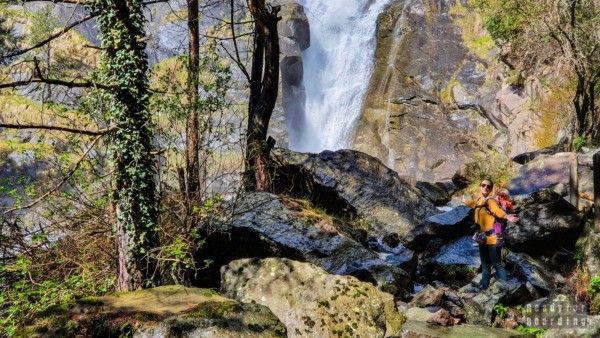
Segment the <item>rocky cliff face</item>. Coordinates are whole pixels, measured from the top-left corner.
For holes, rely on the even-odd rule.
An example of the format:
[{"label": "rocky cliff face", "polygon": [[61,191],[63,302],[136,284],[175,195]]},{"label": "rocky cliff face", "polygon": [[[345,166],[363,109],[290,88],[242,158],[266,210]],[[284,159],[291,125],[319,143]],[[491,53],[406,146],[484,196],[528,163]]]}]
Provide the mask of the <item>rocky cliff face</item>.
[{"label": "rocky cliff face", "polygon": [[288,145],[298,138],[298,127],[304,125],[306,93],[303,81],[304,71],[302,52],[310,47],[310,33],[308,19],[304,11],[303,6],[293,1],[289,0],[288,2],[282,1],[280,15],[282,19],[278,24],[278,30],[280,37],[281,59],[280,58],[281,81],[281,97],[280,101],[281,107],[285,116],[285,124],[287,131]]},{"label": "rocky cliff face", "polygon": [[[523,79],[519,73],[511,70],[499,60],[499,52],[490,37],[482,27],[481,20],[464,1],[396,0],[379,18],[375,67],[354,142],[354,148],[378,157],[402,175],[417,180],[437,180],[448,179],[461,163],[468,162],[476,152],[492,148],[511,156],[536,148],[539,144],[541,121],[539,114],[534,112],[535,104],[545,92],[537,78]],[[555,128],[545,137],[555,142],[560,128]]]}]

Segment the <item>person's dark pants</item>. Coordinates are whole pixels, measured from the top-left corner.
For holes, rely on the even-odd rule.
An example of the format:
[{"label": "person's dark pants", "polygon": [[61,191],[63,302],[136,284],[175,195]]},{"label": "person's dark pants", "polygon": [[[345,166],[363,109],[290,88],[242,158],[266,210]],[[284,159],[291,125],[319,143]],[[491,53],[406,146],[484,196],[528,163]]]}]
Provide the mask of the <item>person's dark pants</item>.
[{"label": "person's dark pants", "polygon": [[494,245],[479,245],[479,251],[481,260],[482,276],[480,284],[481,288],[485,289],[489,286],[491,275],[491,270],[492,266],[494,267],[496,278],[501,281],[507,281],[507,274],[501,260],[501,248]]}]

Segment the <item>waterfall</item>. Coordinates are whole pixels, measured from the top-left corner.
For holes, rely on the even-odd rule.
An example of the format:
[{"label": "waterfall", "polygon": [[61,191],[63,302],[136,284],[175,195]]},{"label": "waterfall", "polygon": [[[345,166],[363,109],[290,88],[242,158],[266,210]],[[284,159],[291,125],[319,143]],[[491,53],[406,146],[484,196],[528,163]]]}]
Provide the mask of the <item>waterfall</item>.
[{"label": "waterfall", "polygon": [[373,67],[377,18],[391,0],[302,0],[310,24],[311,46],[303,52],[304,68],[304,83],[306,90],[305,118],[303,125],[297,126],[299,130],[296,139],[290,139],[290,149],[301,151],[319,152],[326,149],[333,150],[349,147],[360,115],[363,102],[368,86]]}]

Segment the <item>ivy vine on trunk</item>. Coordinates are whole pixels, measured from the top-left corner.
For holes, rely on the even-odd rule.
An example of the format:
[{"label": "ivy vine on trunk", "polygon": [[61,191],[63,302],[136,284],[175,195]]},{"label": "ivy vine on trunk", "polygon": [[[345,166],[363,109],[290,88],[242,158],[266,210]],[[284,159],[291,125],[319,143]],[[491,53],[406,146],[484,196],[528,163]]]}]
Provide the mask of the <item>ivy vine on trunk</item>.
[{"label": "ivy vine on trunk", "polygon": [[125,291],[139,288],[153,284],[156,263],[150,251],[158,245],[157,213],[154,176],[155,172],[151,141],[152,129],[151,117],[147,108],[149,96],[147,74],[148,69],[144,29],[145,23],[142,0],[95,0],[86,2],[89,12],[97,15],[102,49],[100,78],[103,82],[114,84],[115,88],[112,92],[104,92],[110,103],[108,113],[111,124],[118,126],[117,130],[109,136],[110,150],[114,174],[114,180],[112,197],[116,213],[116,234],[119,259],[118,289]]}]

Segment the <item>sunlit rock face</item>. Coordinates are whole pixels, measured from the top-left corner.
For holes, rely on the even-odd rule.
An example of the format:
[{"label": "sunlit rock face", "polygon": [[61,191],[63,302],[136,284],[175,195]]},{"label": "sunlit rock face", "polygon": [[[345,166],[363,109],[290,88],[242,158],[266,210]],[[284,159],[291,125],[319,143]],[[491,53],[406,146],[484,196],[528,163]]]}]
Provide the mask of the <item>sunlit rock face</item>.
[{"label": "sunlit rock face", "polygon": [[[510,79],[511,72],[498,58],[499,51],[483,27],[481,20],[472,9],[458,1],[395,0],[379,17],[374,67],[352,147],[377,157],[405,177],[414,180],[445,180],[452,176],[460,164],[472,160],[473,154],[493,148],[510,155],[534,149],[539,132],[539,116],[532,111],[532,102],[542,94],[539,81],[533,78],[515,82]],[[555,139],[557,132],[548,136]]]}]

